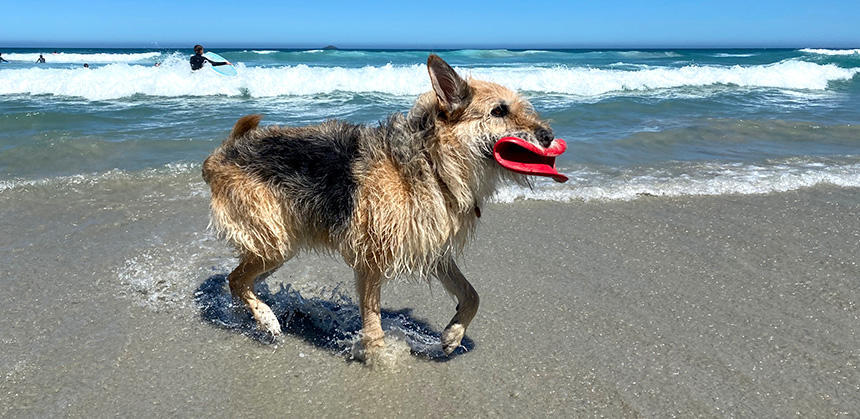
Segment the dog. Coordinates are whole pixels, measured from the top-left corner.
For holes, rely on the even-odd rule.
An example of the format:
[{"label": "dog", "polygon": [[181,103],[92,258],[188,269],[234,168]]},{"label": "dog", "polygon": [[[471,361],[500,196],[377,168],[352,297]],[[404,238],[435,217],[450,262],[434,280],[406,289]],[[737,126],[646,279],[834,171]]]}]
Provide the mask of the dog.
[{"label": "dog", "polygon": [[[387,279],[399,277],[437,278],[458,301],[455,314],[441,335],[442,350],[449,356],[459,345],[479,306],[479,296],[454,261],[474,232],[481,207],[503,181],[529,184],[524,173],[564,178],[554,170],[554,154],[545,151],[559,148],[549,125],[537,115],[530,103],[509,89],[490,82],[462,78],[443,59],[431,53],[427,64],[432,90],[420,96],[406,116],[397,112],[375,126],[360,125],[334,120],[305,127],[259,126],[260,114],[240,118],[225,141],[203,163],[202,176],[211,188],[211,226],[236,248],[241,261],[228,277],[230,292],[249,308],[260,328],[274,336],[281,335],[280,323],[270,308],[253,293],[256,279],[274,270],[302,250],[327,251],[340,256],[354,271],[362,325],[361,341],[367,354],[384,347],[380,313],[380,287]],[[546,170],[528,170],[529,166],[544,164]],[[514,142],[519,147],[499,147]]]}]

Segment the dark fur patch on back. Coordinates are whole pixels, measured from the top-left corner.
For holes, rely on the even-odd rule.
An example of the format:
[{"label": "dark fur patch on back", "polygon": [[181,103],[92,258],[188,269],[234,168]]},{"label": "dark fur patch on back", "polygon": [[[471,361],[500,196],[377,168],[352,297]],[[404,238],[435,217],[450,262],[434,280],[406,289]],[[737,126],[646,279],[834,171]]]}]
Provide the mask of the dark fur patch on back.
[{"label": "dark fur patch on back", "polygon": [[300,208],[299,214],[309,218],[308,222],[336,234],[346,228],[353,211],[356,183],[352,171],[353,161],[357,158],[360,127],[343,122],[330,121],[320,126],[299,128],[273,128],[268,130],[269,135],[243,137],[225,149],[225,158],[263,181],[272,184],[275,191],[289,197],[291,202]]}]

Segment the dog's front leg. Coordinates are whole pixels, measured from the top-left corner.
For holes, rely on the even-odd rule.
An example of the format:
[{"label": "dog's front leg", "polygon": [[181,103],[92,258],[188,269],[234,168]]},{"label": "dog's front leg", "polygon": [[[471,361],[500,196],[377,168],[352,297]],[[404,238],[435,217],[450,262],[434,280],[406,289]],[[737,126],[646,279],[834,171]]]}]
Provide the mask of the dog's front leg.
[{"label": "dog's front leg", "polygon": [[443,351],[449,355],[459,346],[467,328],[477,312],[479,304],[479,298],[477,292],[463,275],[453,260],[449,259],[438,267],[436,275],[446,290],[457,298],[458,302],[456,313],[442,333],[441,340]]},{"label": "dog's front leg", "polygon": [[380,303],[381,273],[373,272],[356,271],[355,277],[361,317],[362,319],[362,342],[367,354],[371,354],[384,347],[384,333],[381,326]]}]

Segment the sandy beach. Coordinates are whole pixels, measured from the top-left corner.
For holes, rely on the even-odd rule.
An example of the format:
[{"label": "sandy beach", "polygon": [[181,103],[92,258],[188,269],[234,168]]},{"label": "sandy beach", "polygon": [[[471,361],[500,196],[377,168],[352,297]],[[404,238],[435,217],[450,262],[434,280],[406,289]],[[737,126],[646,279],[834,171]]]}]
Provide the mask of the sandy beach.
[{"label": "sandy beach", "polygon": [[207,232],[207,196],[194,172],[167,178],[114,178],[88,184],[35,184],[0,193],[0,253],[4,262],[0,284],[0,417],[180,416],[184,417],[291,416],[466,416],[470,417],[677,416],[801,417],[854,416],[860,412],[860,345],[858,307],[860,296],[860,189],[818,187],[765,195],[666,198],[646,196],[632,201],[549,202],[525,201],[487,206],[476,241],[467,249],[460,266],[481,295],[481,307],[467,334],[466,346],[448,360],[433,344],[456,306],[438,284],[390,283],[382,291],[394,362],[387,367],[371,368],[349,358],[351,333],[357,326],[350,271],[341,261],[309,254],[289,262],[259,288],[288,329],[285,338],[274,344],[254,332],[249,316],[232,309],[223,281],[233,264],[229,249]]}]

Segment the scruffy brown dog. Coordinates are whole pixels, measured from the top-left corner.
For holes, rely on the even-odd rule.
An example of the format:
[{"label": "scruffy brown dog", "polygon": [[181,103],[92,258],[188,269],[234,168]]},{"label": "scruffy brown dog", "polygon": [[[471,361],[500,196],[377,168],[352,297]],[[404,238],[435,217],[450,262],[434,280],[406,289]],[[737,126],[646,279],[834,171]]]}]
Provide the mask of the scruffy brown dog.
[{"label": "scruffy brown dog", "polygon": [[[541,121],[529,103],[510,90],[493,83],[463,79],[437,55],[430,55],[427,64],[433,90],[422,95],[407,115],[395,114],[377,126],[365,126],[336,121],[305,127],[258,126],[260,115],[245,116],[236,123],[229,137],[203,163],[203,177],[211,188],[212,225],[239,251],[240,263],[228,276],[231,293],[246,303],[262,330],[280,336],[281,327],[273,311],[252,292],[257,277],[276,268],[305,248],[339,253],[354,270],[363,328],[362,342],[369,353],[384,346],[380,317],[380,287],[387,278],[408,276],[424,278],[435,277],[458,299],[457,311],[441,336],[443,350],[449,354],[458,347],[479,306],[478,294],[453,261],[473,231],[482,205],[503,179],[524,183],[526,177],[503,168],[494,158],[494,144],[505,136],[519,137],[530,148],[542,150],[554,145],[552,133],[546,122]],[[510,153],[510,160],[522,159],[526,164],[537,158],[521,151]]]}]

